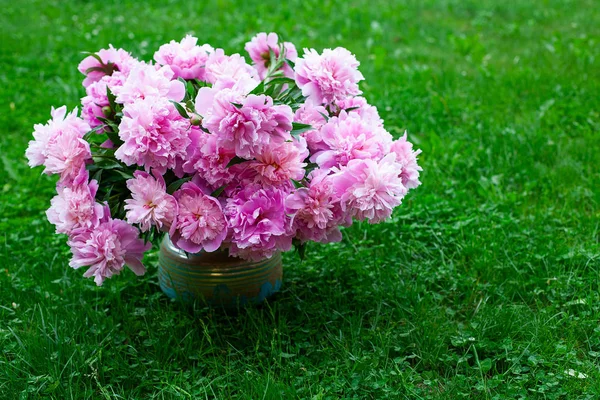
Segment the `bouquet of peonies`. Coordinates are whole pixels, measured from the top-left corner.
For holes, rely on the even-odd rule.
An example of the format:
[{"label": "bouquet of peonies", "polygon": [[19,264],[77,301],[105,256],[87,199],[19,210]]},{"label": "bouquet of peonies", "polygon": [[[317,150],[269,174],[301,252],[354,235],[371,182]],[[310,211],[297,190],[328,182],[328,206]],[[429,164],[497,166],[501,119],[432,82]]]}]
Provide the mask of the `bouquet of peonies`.
[{"label": "bouquet of peonies", "polygon": [[240,54],[229,55],[207,44],[199,46],[194,36],[162,45],[154,55],[154,63],[137,60],[124,50],[110,47],[88,55],[77,67],[85,76],[81,115],[64,107],[52,110],[48,124],[36,126],[26,154],[31,167],[43,165],[45,174],[58,174],[57,192],[46,215],[58,233],[66,234],[73,255],[70,267],[89,267],[83,276],[93,278],[98,285],[127,266],[139,276],[146,271],[141,261],[145,252],[166,232],[177,247],[189,253],[227,249],[230,255],[250,260],[269,258],[276,252],[290,250],[293,244],[301,249],[308,240],[324,243],[341,241],[340,227],[352,225],[353,219],[375,223],[386,220],[407,192],[420,184],[416,152],[404,136],[396,140],[385,130],[377,109],[361,97],[358,82],[364,79],[355,56],[344,48],[326,49],[321,53],[307,48],[301,58],[291,42],[279,43],[276,33],[260,33],[244,46],[254,64],[248,65]]}]

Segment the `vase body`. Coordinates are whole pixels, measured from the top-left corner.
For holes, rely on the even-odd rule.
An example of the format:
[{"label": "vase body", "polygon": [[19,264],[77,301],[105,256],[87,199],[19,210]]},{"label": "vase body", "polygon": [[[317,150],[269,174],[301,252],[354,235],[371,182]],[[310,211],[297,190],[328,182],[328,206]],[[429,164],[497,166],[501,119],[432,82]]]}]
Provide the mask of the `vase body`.
[{"label": "vase body", "polygon": [[205,301],[209,305],[233,308],[250,304],[259,304],[280,289],[282,281],[282,267],[281,254],[277,253],[270,258],[256,262],[248,261],[235,257],[229,257],[227,250],[218,250],[212,253],[202,252],[195,254],[189,254],[175,247],[167,235],[160,246],[158,276],[161,289],[169,298],[177,298],[189,303],[195,300]]}]

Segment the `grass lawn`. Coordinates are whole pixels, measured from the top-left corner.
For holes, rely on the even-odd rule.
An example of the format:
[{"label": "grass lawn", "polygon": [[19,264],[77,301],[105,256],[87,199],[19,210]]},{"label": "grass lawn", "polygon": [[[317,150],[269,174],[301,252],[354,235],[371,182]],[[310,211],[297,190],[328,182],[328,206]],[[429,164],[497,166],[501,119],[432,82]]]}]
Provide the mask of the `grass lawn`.
[{"label": "grass lawn", "polygon": [[[561,1],[445,0],[433,1],[361,0],[333,3],[321,0],[261,1],[226,0],[177,2],[0,0],[0,399],[49,398],[63,399],[97,398],[339,399],[440,399],[595,399],[600,397],[600,171],[600,16],[596,0]],[[84,92],[76,66],[85,51],[94,51],[112,44],[148,61],[161,43],[190,34],[229,52],[241,52],[246,41],[258,31],[276,31],[299,48],[347,46],[362,62],[365,95],[378,109],[396,138],[405,130],[421,150],[422,186],[412,192],[390,222],[379,225],[358,224],[345,231],[341,244],[311,246],[303,263],[293,252],[285,256],[284,290],[270,304],[231,315],[169,301],[160,291],[156,275],[156,253],[147,258],[150,272],[139,280],[129,270],[100,288],[67,265],[70,256],[65,237],[55,235],[44,214],[54,193],[54,180],[27,167],[24,152],[35,124],[47,121],[51,105],[75,107]]]}]

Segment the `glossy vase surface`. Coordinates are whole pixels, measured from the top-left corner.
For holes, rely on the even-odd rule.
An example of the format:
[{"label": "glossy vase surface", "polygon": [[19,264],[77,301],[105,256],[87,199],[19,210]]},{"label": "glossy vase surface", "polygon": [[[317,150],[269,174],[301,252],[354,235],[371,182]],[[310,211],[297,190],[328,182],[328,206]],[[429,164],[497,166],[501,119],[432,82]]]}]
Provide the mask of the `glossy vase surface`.
[{"label": "glossy vase surface", "polygon": [[280,252],[270,258],[255,262],[229,256],[227,250],[218,250],[212,253],[202,252],[195,254],[189,254],[175,247],[167,235],[160,246],[158,275],[161,289],[169,298],[178,298],[187,302],[198,300],[204,301],[210,305],[233,308],[250,304],[259,304],[279,290],[282,283],[282,261]]}]

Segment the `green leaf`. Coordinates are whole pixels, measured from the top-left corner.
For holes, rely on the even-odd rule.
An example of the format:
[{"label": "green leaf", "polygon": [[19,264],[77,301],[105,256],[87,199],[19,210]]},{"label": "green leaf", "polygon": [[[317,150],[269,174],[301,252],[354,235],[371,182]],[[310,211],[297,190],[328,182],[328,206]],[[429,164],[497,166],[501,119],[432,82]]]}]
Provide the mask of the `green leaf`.
[{"label": "green leaf", "polygon": [[487,373],[490,371],[493,365],[492,360],[488,358],[486,358],[479,363],[480,368],[482,373],[486,374]]},{"label": "green leaf", "polygon": [[269,46],[269,70],[272,71],[277,70],[276,66],[277,62],[277,58],[274,51]]},{"label": "green leaf", "polygon": [[307,175],[315,169],[319,167],[318,164],[310,162],[309,161],[307,165],[305,168],[305,174]]},{"label": "green leaf", "polygon": [[292,68],[290,69],[294,69],[295,68],[295,64],[292,60],[285,58],[284,61],[287,64]]},{"label": "green leaf", "polygon": [[167,193],[172,194],[176,191],[186,182],[191,180],[192,178],[190,175],[189,177],[185,177],[177,180],[171,183],[167,188]]},{"label": "green leaf", "polygon": [[244,106],[242,104],[236,103],[231,102],[231,104],[235,106],[236,108],[240,109]]},{"label": "green leaf", "polygon": [[[294,109],[294,105],[304,103],[305,99],[303,95],[301,90],[294,84],[289,88],[279,94],[276,98],[276,102],[288,105]],[[297,108],[300,106],[296,106],[296,110]]]},{"label": "green leaf", "polygon": [[307,242],[301,242],[301,241],[297,239],[293,239],[293,244],[295,249],[298,253],[299,256],[302,261],[305,259]]},{"label": "green leaf", "polygon": [[99,167],[105,169],[110,169],[121,168],[124,166],[123,165],[113,158],[108,156],[96,155],[92,155],[92,159],[94,163],[95,164]]},{"label": "green leaf", "polygon": [[275,85],[266,85],[266,90],[265,88],[264,94],[271,97],[276,97],[274,96],[277,86]]},{"label": "green leaf", "polygon": [[266,85],[283,84],[295,85],[295,81],[293,79],[286,77],[278,77],[272,79],[267,82],[266,81]]},{"label": "green leaf", "polygon": [[105,67],[91,67],[87,69],[86,68],[85,73],[86,75],[90,73],[91,72],[105,72]]},{"label": "green leaf", "polygon": [[101,65],[104,65],[104,63],[98,54],[90,52],[84,51],[83,50],[82,54],[87,54],[85,55],[91,56],[97,60]]},{"label": "green leaf", "polygon": [[223,191],[225,189],[226,185],[223,185],[217,189],[216,190],[212,192],[210,196],[215,197],[215,198],[219,196]]},{"label": "green leaf", "polygon": [[190,97],[188,91],[187,85],[187,81],[184,78],[180,77],[176,79],[183,84],[185,89],[185,92],[184,97],[182,100],[182,102],[186,102]]},{"label": "green leaf", "polygon": [[118,125],[112,120],[108,118],[97,116],[96,117],[97,119],[107,125],[114,129],[116,131],[118,131]]},{"label": "green leaf", "polygon": [[190,119],[190,118],[187,112],[183,106],[179,103],[172,100],[171,99],[171,104],[172,102],[178,112],[183,118]]},{"label": "green leaf", "polygon": [[212,87],[212,84],[211,84],[207,82],[201,81],[198,79],[193,79],[192,81],[194,85],[195,86],[199,88],[206,87]]},{"label": "green leaf", "polygon": [[107,97],[109,102],[109,106],[110,106],[112,110],[116,112],[117,108],[116,97],[107,85]]},{"label": "green leaf", "polygon": [[[94,180],[95,180],[99,183],[101,182],[102,174],[103,170],[102,169],[98,169],[94,174],[91,179]],[[91,165],[93,165],[92,163]]]},{"label": "green leaf", "polygon": [[103,133],[104,126],[103,125],[99,125],[95,127],[91,129],[91,130],[84,134],[83,139],[87,141],[90,141],[92,136],[97,135],[101,133]]},{"label": "green leaf", "polygon": [[102,200],[107,202],[110,200],[112,189],[113,191],[114,186],[110,185],[112,186],[107,186],[105,190],[107,190],[106,191]]},{"label": "green leaf", "polygon": [[147,244],[150,240],[150,236],[152,232],[152,230],[147,230],[149,231],[144,232],[142,236],[144,241],[144,244]]},{"label": "green leaf", "polygon": [[283,71],[280,70],[283,66],[283,60],[277,60],[275,64],[274,64],[270,67],[270,71],[267,75],[267,78],[281,76],[283,76]]},{"label": "green leaf", "polygon": [[192,82],[188,81],[185,82],[186,88],[186,93],[187,93],[190,100],[194,100],[196,95],[196,90],[193,85]]},{"label": "green leaf", "polygon": [[264,93],[265,87],[264,81],[262,82],[261,82],[248,94],[252,95],[256,95]]},{"label": "green leaf", "polygon": [[133,179],[133,174],[131,171],[118,169],[114,169],[113,171],[118,174],[126,180]]},{"label": "green leaf", "polygon": [[187,100],[185,103],[185,107],[189,110],[194,111],[195,109],[195,105],[193,101],[191,100]]},{"label": "green leaf", "polygon": [[234,156],[227,165],[226,168],[228,168],[234,165],[242,163],[248,161],[248,160],[242,158],[237,156]]},{"label": "green leaf", "polygon": [[118,135],[118,134],[112,131],[106,130],[105,132],[108,138],[110,139],[114,146],[118,147],[122,145],[124,143],[123,142]]},{"label": "green leaf", "polygon": [[104,133],[106,134],[108,138],[112,141],[115,146],[119,146],[124,143],[123,142],[118,135],[118,125],[114,122],[106,118],[99,117],[95,117],[106,125],[104,126],[109,128],[110,129],[105,129]]},{"label": "green leaf", "polygon": [[327,123],[329,120],[331,118],[327,115],[323,113],[322,114],[319,110],[319,114],[321,114]]},{"label": "green leaf", "polygon": [[114,160],[114,155],[116,151],[115,149],[103,148],[98,148],[93,154],[99,157],[104,157],[113,158]]},{"label": "green leaf", "polygon": [[291,135],[293,136],[297,136],[304,132],[312,130],[313,128],[310,124],[306,124],[294,122],[292,124],[292,128]]}]

